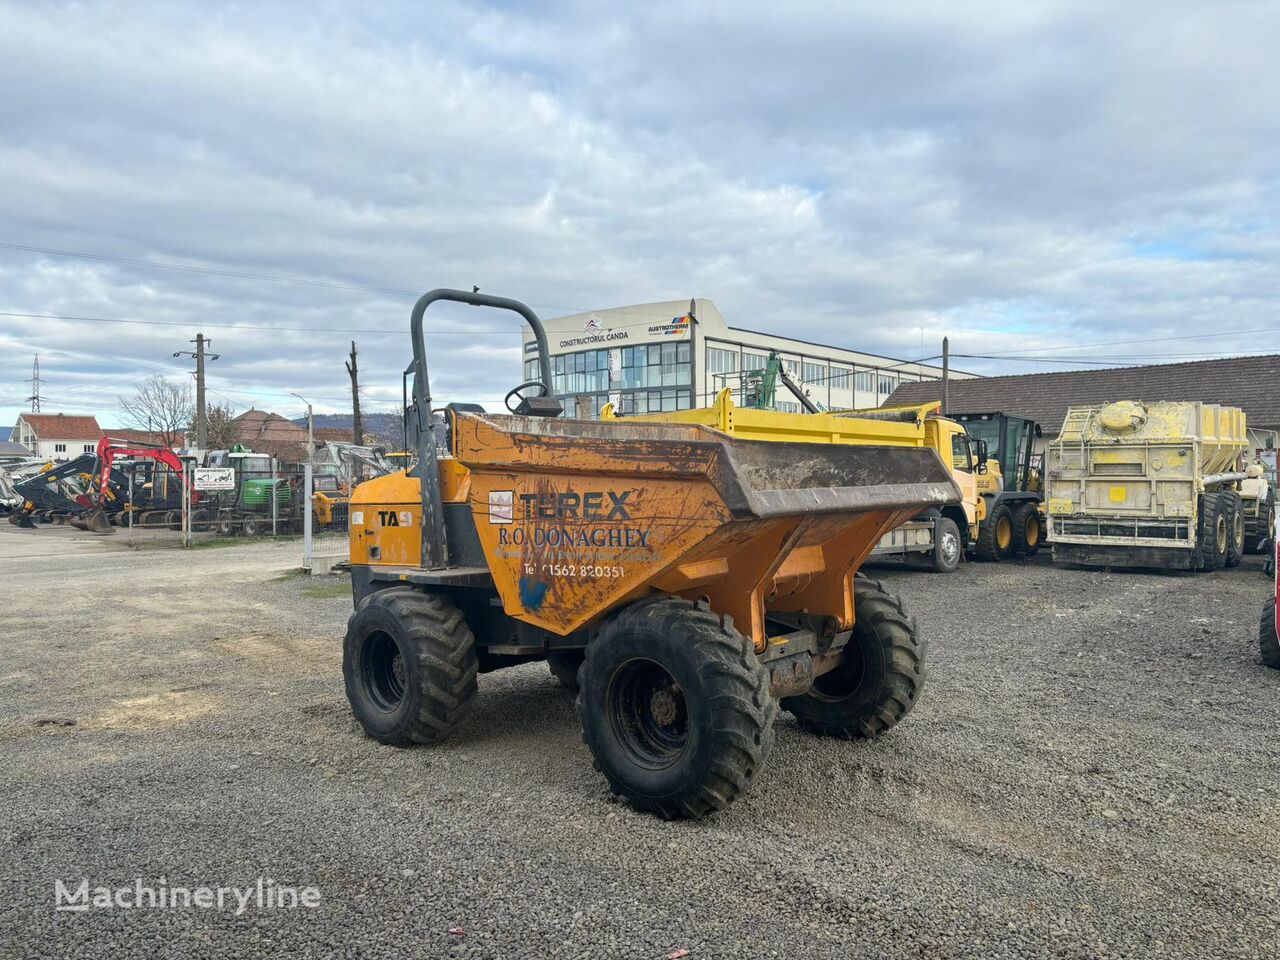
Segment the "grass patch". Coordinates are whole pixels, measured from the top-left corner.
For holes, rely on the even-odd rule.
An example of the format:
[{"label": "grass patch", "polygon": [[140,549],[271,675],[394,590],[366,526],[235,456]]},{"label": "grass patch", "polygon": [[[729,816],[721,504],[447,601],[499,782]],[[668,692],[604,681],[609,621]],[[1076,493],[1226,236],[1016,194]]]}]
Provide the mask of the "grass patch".
[{"label": "grass patch", "polygon": [[188,549],[204,549],[230,547],[242,544],[246,541],[236,538],[211,538],[207,539],[193,539]]},{"label": "grass patch", "polygon": [[314,585],[304,587],[302,591],[304,596],[314,599],[320,599],[349,598],[351,594],[351,586],[349,582]]}]

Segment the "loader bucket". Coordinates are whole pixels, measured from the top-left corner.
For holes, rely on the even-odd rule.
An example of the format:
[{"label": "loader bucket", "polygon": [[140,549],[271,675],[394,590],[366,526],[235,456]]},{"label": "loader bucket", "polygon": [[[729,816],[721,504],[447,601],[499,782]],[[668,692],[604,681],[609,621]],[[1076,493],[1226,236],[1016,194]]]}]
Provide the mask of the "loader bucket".
[{"label": "loader bucket", "polygon": [[70,519],[71,524],[77,528],[100,534],[113,534],[115,531],[102,507],[94,507],[79,515]]},{"label": "loader bucket", "polygon": [[700,425],[622,421],[604,422],[459,414],[456,419],[454,453],[470,474],[469,502],[487,566],[507,614],[561,635],[589,625],[621,605],[655,591],[706,600],[763,650],[767,642],[766,610],[828,617],[839,630],[853,627],[853,575],[883,533],[928,508],[959,501],[960,490],[933,448],[744,440]]}]

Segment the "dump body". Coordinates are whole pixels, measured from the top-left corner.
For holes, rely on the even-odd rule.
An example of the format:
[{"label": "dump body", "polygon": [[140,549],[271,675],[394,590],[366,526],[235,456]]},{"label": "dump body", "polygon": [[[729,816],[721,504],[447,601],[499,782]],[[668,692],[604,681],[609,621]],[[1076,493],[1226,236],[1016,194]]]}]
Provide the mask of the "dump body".
[{"label": "dump body", "polygon": [[1121,401],[1103,405],[1070,408],[1060,435],[1046,450],[1046,497],[1055,558],[1082,563],[1192,567],[1203,494],[1233,489],[1244,476],[1235,466],[1247,443],[1245,416],[1241,409],[1193,401],[1149,403]]},{"label": "dump body", "polygon": [[[912,407],[831,413],[791,413],[737,406],[732,402],[732,390],[721,390],[713,407],[625,418],[630,422],[664,422],[701,424],[747,439],[852,445],[900,446],[932,449],[938,453],[960,491],[960,501],[944,505],[932,505],[927,516],[908,519],[885,534],[872,550],[872,556],[897,556],[933,552],[938,518],[945,516],[953,520],[966,542],[975,540],[982,509],[974,472],[975,463],[964,426],[949,419],[935,416],[940,404],[936,402]],[[602,419],[614,418],[611,405],[602,412]]]},{"label": "dump body", "polygon": [[561,637],[582,629],[617,607],[654,591],[707,601],[763,649],[766,643],[765,609],[829,618],[843,631],[854,623],[852,576],[883,533],[928,507],[955,502],[960,493],[936,451],[917,445],[855,445],[750,441],[694,424],[583,421],[450,413],[451,458],[439,460],[449,565],[436,571],[423,568],[418,479],[398,473],[357,486],[351,501],[351,559],[357,596],[402,581],[495,589],[507,616]]}]

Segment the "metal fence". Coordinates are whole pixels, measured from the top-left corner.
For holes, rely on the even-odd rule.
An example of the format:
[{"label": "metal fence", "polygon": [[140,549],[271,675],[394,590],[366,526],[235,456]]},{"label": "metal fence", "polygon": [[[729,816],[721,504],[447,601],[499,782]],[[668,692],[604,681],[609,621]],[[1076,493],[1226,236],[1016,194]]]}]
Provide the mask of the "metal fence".
[{"label": "metal fence", "polygon": [[337,477],[330,474],[314,474],[309,464],[304,471],[303,489],[310,490],[310,507],[303,519],[303,569],[313,573],[326,573],[345,564],[349,556],[349,492]]}]

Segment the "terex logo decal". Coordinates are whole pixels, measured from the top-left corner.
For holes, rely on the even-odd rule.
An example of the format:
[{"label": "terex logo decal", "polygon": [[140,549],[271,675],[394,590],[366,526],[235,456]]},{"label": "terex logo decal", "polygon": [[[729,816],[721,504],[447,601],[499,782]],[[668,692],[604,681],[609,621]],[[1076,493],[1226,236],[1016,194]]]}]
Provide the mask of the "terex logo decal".
[{"label": "terex logo decal", "polygon": [[610,521],[617,520],[630,520],[630,515],[626,502],[633,491],[628,490],[623,492],[603,491],[594,491],[581,494],[569,492],[561,493],[520,494],[519,499],[524,503],[524,518],[529,519],[574,519]]}]

